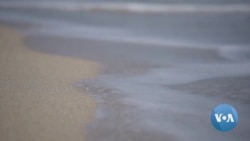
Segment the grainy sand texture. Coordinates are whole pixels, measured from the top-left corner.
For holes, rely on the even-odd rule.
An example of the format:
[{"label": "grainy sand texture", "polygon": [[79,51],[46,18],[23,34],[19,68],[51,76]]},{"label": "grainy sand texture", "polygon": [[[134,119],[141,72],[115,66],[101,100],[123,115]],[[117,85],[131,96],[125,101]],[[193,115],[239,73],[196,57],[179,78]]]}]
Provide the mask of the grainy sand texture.
[{"label": "grainy sand texture", "polygon": [[4,27],[0,27],[0,141],[75,141],[84,140],[84,128],[92,118],[96,107],[95,103],[91,97],[74,89],[72,85],[75,81],[94,76],[97,72],[98,67],[95,62],[88,61],[58,56],[54,56],[40,53],[29,50],[22,44],[23,38],[22,36],[11,29]]}]

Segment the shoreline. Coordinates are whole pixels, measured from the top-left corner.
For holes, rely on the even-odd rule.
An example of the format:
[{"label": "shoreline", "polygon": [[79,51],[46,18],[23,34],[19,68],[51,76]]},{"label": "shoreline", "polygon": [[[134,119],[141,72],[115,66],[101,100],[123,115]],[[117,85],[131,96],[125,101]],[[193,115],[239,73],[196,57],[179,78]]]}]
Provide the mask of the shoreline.
[{"label": "shoreline", "polygon": [[33,51],[27,48],[23,43],[24,37],[11,28],[1,25],[0,28],[0,69],[0,77],[1,81],[0,86],[0,134],[1,140],[10,141],[18,140],[21,141],[30,141],[34,140],[39,141],[48,141],[56,140],[65,141],[72,140],[77,141],[84,140],[85,137],[83,129],[93,118],[95,112],[96,106],[95,100],[88,95],[79,91],[73,87],[73,83],[79,79],[90,78],[94,76],[98,73],[98,65],[96,62],[56,55],[52,55]]},{"label": "shoreline", "polygon": [[[140,3],[132,3],[121,0],[121,4],[98,0],[92,4],[74,2],[66,3],[62,2],[28,3],[24,1],[11,4],[0,10],[0,24],[6,25],[11,28],[0,28],[0,140],[46,141],[59,140],[66,141],[70,140],[101,141],[190,141],[210,140],[219,141],[248,141],[250,137],[249,131],[250,123],[249,95],[250,89],[250,34],[249,5],[245,7],[243,2],[237,2],[226,6],[221,5],[225,0],[202,1],[202,5],[197,5],[200,1],[189,1],[190,5],[183,1],[179,1],[179,5],[170,5],[165,1],[160,4],[149,0],[145,0]],[[236,129],[225,135],[217,132],[210,123],[211,113],[215,106],[223,103],[231,104],[237,111],[240,118]],[[144,2],[153,2],[148,5]]]},{"label": "shoreline", "polygon": [[[120,140],[151,140],[160,141],[168,139],[175,140],[199,140],[201,135],[208,140],[225,140],[234,141],[238,139],[245,140],[249,138],[249,134],[245,134],[248,129],[250,124],[248,120],[249,114],[248,104],[243,104],[238,101],[233,101],[229,99],[193,94],[189,93],[189,87],[185,86],[191,82],[191,90],[196,92],[200,90],[204,93],[209,92],[209,87],[217,84],[217,80],[207,82],[208,78],[235,77],[243,75],[249,75],[250,65],[247,61],[238,61],[226,58],[220,54],[219,50],[209,49],[174,48],[174,47],[159,48],[149,45],[127,44],[114,42],[96,41],[85,39],[61,37],[45,35],[29,35],[24,41],[29,50],[47,55],[57,56],[61,56],[85,60],[92,60],[101,63],[101,68],[98,77],[77,81],[79,78],[74,79],[74,85],[81,90],[92,95],[99,105],[96,109],[96,114],[93,121],[88,126],[86,133],[86,138],[88,141],[105,140],[113,141]],[[217,103],[226,103],[233,104],[241,116],[239,127],[227,136],[216,134],[209,121],[207,116]],[[229,85],[234,85],[238,82],[241,83],[241,79],[237,79],[236,83],[232,83],[222,80],[220,86],[215,88],[220,93],[224,93],[222,87]],[[244,55],[246,53],[232,51],[225,55],[236,57]],[[199,83],[193,87],[193,83],[200,80],[204,81],[203,86],[208,89],[199,89]],[[177,88],[173,90],[170,86],[175,86],[183,83],[184,90]],[[231,90],[225,89],[225,93]]]},{"label": "shoreline", "polygon": [[[112,141],[121,140],[136,140],[141,141],[152,140],[159,141],[168,140],[179,141],[190,140],[199,141],[201,136],[208,140],[223,140],[234,141],[238,139],[246,141],[250,137],[246,132],[249,128],[250,123],[248,119],[249,115],[249,104],[236,100],[222,98],[215,96],[192,94],[188,90],[176,89],[172,90],[170,86],[175,85],[188,84],[201,80],[204,81],[202,85],[205,89],[199,89],[199,82],[190,89],[196,92],[209,93],[210,87],[218,93],[229,93],[233,96],[237,95],[237,92],[230,93],[230,89],[222,88],[233,85],[232,89],[236,88],[241,90],[246,87],[237,86],[237,83],[244,83],[241,78],[231,80],[235,83],[228,83],[228,79],[220,81],[220,85],[215,87],[218,81],[222,77],[226,78],[242,76],[249,76],[250,64],[246,61],[238,61],[225,58],[219,53],[219,50],[209,49],[183,49],[171,47],[159,48],[149,45],[127,44],[112,42],[96,41],[84,39],[60,37],[54,36],[29,36],[25,43],[34,51],[65,56],[82,59],[93,60],[101,63],[104,70],[98,77],[76,82],[76,86],[81,90],[86,91],[95,97],[99,104],[94,121],[88,126],[86,139],[89,141],[104,140]],[[238,127],[227,136],[216,133],[209,120],[209,115],[214,107],[221,103],[227,103],[235,106],[241,118]],[[240,52],[236,52],[236,57],[243,54]],[[234,49],[230,54],[235,54]],[[212,81],[207,82],[210,78]]]}]

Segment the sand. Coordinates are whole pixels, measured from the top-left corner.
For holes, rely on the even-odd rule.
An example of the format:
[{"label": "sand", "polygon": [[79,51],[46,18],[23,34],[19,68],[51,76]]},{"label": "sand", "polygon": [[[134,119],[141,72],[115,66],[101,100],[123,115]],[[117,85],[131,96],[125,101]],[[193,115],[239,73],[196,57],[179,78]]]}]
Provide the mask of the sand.
[{"label": "sand", "polygon": [[98,71],[98,64],[90,61],[40,53],[32,51],[25,47],[23,43],[23,37],[11,29],[4,27],[0,27],[0,110],[0,140],[4,141],[73,141],[84,140],[84,128],[93,117],[96,106],[94,100],[89,96],[81,92],[74,89],[72,85],[75,81],[94,76]]}]

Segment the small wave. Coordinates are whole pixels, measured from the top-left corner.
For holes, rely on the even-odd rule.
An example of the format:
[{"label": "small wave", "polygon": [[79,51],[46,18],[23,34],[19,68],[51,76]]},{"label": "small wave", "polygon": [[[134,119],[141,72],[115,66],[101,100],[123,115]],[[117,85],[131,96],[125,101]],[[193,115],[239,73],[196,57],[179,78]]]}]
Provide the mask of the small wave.
[{"label": "small wave", "polygon": [[250,51],[249,46],[244,47],[234,46],[235,47],[231,46],[226,46],[228,47],[223,47],[219,48],[219,51],[220,55],[230,60],[242,61],[246,60],[244,61],[249,61],[250,59]]},{"label": "small wave", "polygon": [[238,4],[216,5],[206,5],[184,4],[157,4],[135,3],[89,3],[57,2],[0,2],[0,8],[4,8],[27,9],[40,9],[44,10],[49,9],[58,10],[81,11],[99,11],[118,12],[143,13],[228,13],[237,12],[246,13],[250,13],[250,5]]}]

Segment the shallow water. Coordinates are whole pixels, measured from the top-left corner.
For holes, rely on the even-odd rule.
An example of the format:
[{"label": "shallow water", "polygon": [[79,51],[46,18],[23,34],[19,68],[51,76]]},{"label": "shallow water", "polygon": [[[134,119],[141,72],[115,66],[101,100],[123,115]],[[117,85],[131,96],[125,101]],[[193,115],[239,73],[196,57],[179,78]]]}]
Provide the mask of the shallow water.
[{"label": "shallow water", "polygon": [[35,31],[45,34],[55,34],[63,36],[74,36],[97,39],[133,42],[181,46],[212,47],[249,47],[250,45],[250,10],[250,4],[245,4],[249,1],[231,1],[236,4],[230,4],[230,1],[226,1],[222,0],[223,5],[213,4],[215,2],[206,0],[202,5],[197,1],[193,1],[194,4],[188,4],[188,2],[176,4],[166,1],[162,4],[155,3],[151,4],[143,3],[130,3],[124,0],[123,3],[105,2],[90,3],[85,1],[72,2],[66,1],[38,2],[39,1],[23,2],[0,2],[1,11],[0,18],[5,21],[14,22],[37,24],[46,26],[46,28],[41,28]]}]

